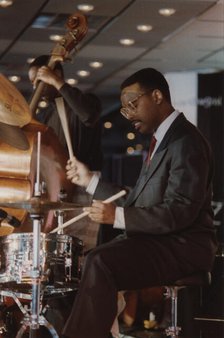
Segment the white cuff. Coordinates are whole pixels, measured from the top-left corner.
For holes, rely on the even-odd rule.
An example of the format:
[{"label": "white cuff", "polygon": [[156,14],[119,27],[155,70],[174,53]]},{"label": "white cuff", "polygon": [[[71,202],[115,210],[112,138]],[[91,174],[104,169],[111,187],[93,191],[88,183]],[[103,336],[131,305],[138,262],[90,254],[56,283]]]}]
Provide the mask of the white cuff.
[{"label": "white cuff", "polygon": [[114,223],[113,228],[120,229],[125,229],[125,225],[124,210],[122,207],[116,207],[115,214],[115,219]]},{"label": "white cuff", "polygon": [[93,195],[95,191],[99,181],[101,174],[100,172],[94,172],[94,174],[91,179],[88,186],[87,185],[86,192],[89,193],[91,195]]}]

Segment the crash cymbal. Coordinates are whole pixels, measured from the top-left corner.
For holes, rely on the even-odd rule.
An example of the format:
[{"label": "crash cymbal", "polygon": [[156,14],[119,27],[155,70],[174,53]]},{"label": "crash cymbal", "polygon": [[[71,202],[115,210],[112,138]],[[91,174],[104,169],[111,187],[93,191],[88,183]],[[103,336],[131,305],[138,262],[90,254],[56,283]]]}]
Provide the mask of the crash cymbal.
[{"label": "crash cymbal", "polygon": [[14,126],[10,125],[0,122],[0,140],[11,146],[20,150],[28,150],[29,148],[29,143],[25,134],[18,126]]},{"label": "crash cymbal", "polygon": [[25,99],[22,95],[17,89],[7,78],[0,74],[0,122],[2,122],[14,126],[22,127],[27,124],[31,121],[32,115],[28,104]]},{"label": "crash cymbal", "polygon": [[83,206],[79,204],[72,203],[57,201],[51,201],[39,198],[40,197],[34,197],[30,199],[31,200],[12,202],[0,203],[1,206],[3,207],[28,210],[27,211],[31,214],[42,214],[47,212],[50,210],[74,210],[80,208],[84,207]]}]

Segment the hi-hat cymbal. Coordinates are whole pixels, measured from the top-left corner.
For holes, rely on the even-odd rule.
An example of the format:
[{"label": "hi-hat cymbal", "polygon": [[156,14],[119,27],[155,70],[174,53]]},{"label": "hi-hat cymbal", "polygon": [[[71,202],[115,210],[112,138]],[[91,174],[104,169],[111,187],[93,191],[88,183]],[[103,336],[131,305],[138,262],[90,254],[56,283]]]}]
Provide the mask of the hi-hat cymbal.
[{"label": "hi-hat cymbal", "polygon": [[42,214],[47,212],[50,210],[73,210],[84,207],[82,205],[74,203],[71,203],[59,201],[51,201],[39,198],[40,197],[34,197],[29,200],[13,202],[0,203],[0,206],[9,208],[22,209],[26,210],[31,214]]},{"label": "hi-hat cymbal", "polygon": [[22,127],[27,124],[31,121],[32,115],[28,104],[25,99],[22,95],[12,83],[1,74],[0,75],[0,122],[2,122],[14,126]]}]

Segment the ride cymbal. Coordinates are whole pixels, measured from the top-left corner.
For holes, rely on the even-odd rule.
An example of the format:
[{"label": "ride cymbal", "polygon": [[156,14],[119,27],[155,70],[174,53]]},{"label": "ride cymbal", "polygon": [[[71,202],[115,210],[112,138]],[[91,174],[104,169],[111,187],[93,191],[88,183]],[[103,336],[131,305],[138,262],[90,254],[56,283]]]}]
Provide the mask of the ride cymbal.
[{"label": "ride cymbal", "polygon": [[83,206],[79,204],[57,201],[51,201],[39,198],[40,197],[34,197],[29,200],[13,202],[0,203],[0,206],[9,208],[22,209],[26,210],[31,214],[42,214],[47,212],[51,210],[74,210],[79,208],[83,208]]}]

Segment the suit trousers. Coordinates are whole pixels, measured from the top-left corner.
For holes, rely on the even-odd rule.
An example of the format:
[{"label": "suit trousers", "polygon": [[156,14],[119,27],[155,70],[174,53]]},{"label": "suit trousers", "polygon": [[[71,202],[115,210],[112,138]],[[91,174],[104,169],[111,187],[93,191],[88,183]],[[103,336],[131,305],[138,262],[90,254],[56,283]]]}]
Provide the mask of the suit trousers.
[{"label": "suit trousers", "polygon": [[164,285],[189,274],[197,270],[192,264],[188,262],[188,255],[191,256],[191,247],[186,243],[179,243],[177,239],[166,236],[154,236],[142,235],[134,237],[115,239],[92,250],[86,257],[79,289],[74,302],[71,313],[64,328],[63,333],[66,337],[73,338],[108,338],[109,332],[117,312],[117,292],[121,290],[134,290],[141,289],[145,287]]}]

